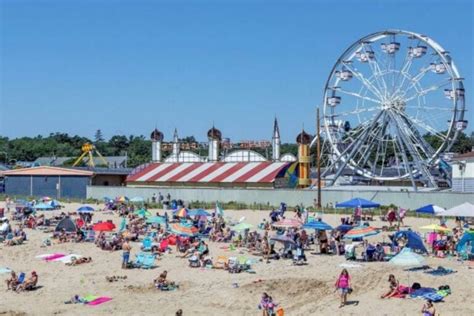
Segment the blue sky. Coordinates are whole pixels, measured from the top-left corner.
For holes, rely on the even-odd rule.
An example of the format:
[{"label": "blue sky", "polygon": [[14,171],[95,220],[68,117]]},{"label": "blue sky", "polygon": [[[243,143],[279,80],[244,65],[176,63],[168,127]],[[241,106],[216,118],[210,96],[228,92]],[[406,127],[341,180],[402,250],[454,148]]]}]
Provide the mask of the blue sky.
[{"label": "blue sky", "polygon": [[[88,1],[0,0],[0,64],[0,134],[10,137],[44,135],[57,131],[91,137],[99,127],[107,138],[115,134],[148,134],[156,125],[169,141],[176,126],[181,136],[193,135],[202,140],[213,123],[228,137],[234,140],[271,138],[273,116],[278,116],[283,141],[292,141],[303,126],[310,132],[314,132],[316,106],[322,103],[324,85],[333,64],[347,46],[364,35],[387,28],[400,28],[429,35],[450,51],[465,80],[468,108],[473,86],[473,5],[468,1],[276,1],[271,4],[267,1]],[[474,124],[471,111],[468,118]]]}]

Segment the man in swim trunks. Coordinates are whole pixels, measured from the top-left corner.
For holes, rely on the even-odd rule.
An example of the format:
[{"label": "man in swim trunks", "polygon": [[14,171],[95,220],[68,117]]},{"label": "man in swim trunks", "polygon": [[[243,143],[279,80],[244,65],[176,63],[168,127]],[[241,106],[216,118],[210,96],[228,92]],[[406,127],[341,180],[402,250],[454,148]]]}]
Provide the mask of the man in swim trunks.
[{"label": "man in swim trunks", "polygon": [[130,257],[130,253],[132,248],[130,244],[129,245],[129,240],[130,239],[126,238],[122,246],[123,253],[122,256],[123,256],[122,269],[126,269],[128,266],[129,261]]}]

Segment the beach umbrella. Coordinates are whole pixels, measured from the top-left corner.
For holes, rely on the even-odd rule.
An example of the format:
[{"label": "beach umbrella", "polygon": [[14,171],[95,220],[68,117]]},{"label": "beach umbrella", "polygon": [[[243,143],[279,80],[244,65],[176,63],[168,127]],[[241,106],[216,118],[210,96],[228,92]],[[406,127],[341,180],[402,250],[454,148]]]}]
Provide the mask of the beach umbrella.
[{"label": "beach umbrella", "polygon": [[138,209],[140,210],[136,210],[133,214],[137,215],[141,217],[146,217],[151,216],[151,213],[145,209]]},{"label": "beach umbrella", "polygon": [[333,227],[326,223],[321,221],[312,221],[303,225],[303,228],[307,229],[324,230],[332,230],[333,228]]},{"label": "beach umbrella", "polygon": [[351,231],[350,230],[355,227],[354,226],[346,224],[342,224],[337,227],[336,226],[336,230],[346,233],[345,232]]},{"label": "beach umbrella", "polygon": [[241,231],[252,228],[253,226],[253,225],[246,223],[242,223],[244,222],[240,223],[236,225],[232,228],[235,231]]},{"label": "beach umbrella", "polygon": [[34,206],[35,211],[36,210],[52,210],[55,208],[49,204],[43,203],[39,203]]},{"label": "beach umbrella", "polygon": [[424,263],[425,259],[422,256],[415,253],[410,249],[410,248],[406,247],[400,251],[400,253],[395,256],[391,259],[390,258],[389,263],[398,266],[409,267],[420,266]]},{"label": "beach umbrella", "polygon": [[415,210],[415,212],[419,213],[430,214],[435,215],[433,214],[438,214],[446,211],[445,210],[445,209],[439,206],[431,204],[429,204]]},{"label": "beach umbrella", "polygon": [[118,202],[124,203],[128,202],[129,199],[125,196],[120,196],[116,198],[115,201]]},{"label": "beach umbrella", "polygon": [[436,224],[432,224],[428,225],[420,227],[420,229],[427,230],[435,231],[440,232],[448,232],[451,230],[448,228],[446,228]]},{"label": "beach umbrella", "polygon": [[43,196],[45,197],[41,197],[43,198],[41,199],[43,202],[47,202],[52,200],[52,198],[47,196]]},{"label": "beach umbrella", "polygon": [[410,230],[405,230],[403,231],[399,231],[394,234],[394,240],[397,240],[402,237],[402,236],[406,238],[407,242],[405,246],[413,250],[418,250],[424,253],[427,253],[427,250],[424,245],[423,242],[422,238],[415,232]]},{"label": "beach umbrella", "polygon": [[295,244],[295,241],[291,238],[285,235],[275,235],[277,236],[273,236],[269,239],[276,241],[284,243],[288,243]]},{"label": "beach umbrella", "polygon": [[177,211],[176,212],[175,214],[176,216],[184,218],[188,216],[188,210],[186,208],[182,208]]},{"label": "beach umbrella", "polygon": [[338,203],[336,204],[336,208],[356,208],[358,207],[363,208],[375,208],[380,207],[380,204],[372,201],[367,200],[360,198],[354,198],[352,199],[344,202]]},{"label": "beach umbrella", "polygon": [[198,229],[195,227],[191,225],[181,224],[175,223],[170,225],[169,230],[176,234],[183,236],[190,236],[188,237],[196,236],[198,233]]},{"label": "beach umbrella", "polygon": [[151,224],[162,224],[166,223],[166,221],[164,217],[158,216],[151,216],[153,217],[149,217],[146,219],[146,223]]},{"label": "beach umbrella", "polygon": [[103,223],[98,223],[93,225],[93,230],[96,231],[105,232],[109,231],[113,231],[115,229],[116,225],[110,222],[101,222]]},{"label": "beach umbrella", "polygon": [[467,202],[460,205],[454,207],[442,213],[436,214],[438,216],[448,216],[469,217],[474,217],[474,205],[468,202]]},{"label": "beach umbrella", "polygon": [[363,238],[379,234],[380,232],[379,230],[375,228],[370,226],[366,226],[362,225],[363,226],[358,226],[353,228],[347,232],[344,236],[344,238],[349,239]]},{"label": "beach umbrella", "polygon": [[134,198],[130,199],[131,202],[138,203],[143,203],[145,201],[143,197],[142,197],[136,196],[138,197],[132,197]]},{"label": "beach umbrella", "polygon": [[89,213],[94,212],[94,208],[88,205],[84,205],[82,206],[77,209],[77,212],[82,213]]},{"label": "beach umbrella", "polygon": [[282,228],[298,228],[302,226],[303,224],[302,222],[296,219],[284,219],[272,224],[273,227]]},{"label": "beach umbrella", "polygon": [[205,216],[207,217],[212,215],[203,209],[196,209],[194,210],[190,210],[188,213],[188,214],[190,217],[199,216]]}]

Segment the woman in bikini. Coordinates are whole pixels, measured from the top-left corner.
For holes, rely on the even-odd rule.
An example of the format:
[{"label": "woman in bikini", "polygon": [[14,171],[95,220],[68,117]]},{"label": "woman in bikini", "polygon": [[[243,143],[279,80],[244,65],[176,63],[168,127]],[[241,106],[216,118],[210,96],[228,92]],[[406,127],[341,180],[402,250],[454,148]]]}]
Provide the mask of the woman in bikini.
[{"label": "woman in bikini", "polygon": [[388,298],[392,297],[398,293],[399,289],[399,282],[398,282],[393,274],[390,274],[389,277],[388,281],[390,285],[390,289],[388,292],[381,296],[382,300],[384,298]]}]

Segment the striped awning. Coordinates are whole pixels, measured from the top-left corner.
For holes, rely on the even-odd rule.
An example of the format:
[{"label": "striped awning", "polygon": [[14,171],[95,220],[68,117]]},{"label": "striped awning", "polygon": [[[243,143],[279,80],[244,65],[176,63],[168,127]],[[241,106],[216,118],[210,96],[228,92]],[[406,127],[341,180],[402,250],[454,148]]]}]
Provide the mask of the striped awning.
[{"label": "striped awning", "polygon": [[276,177],[283,169],[288,167],[292,163],[284,162],[231,162],[191,163],[153,163],[140,170],[132,174],[127,177],[127,182],[178,182],[201,183],[273,183]]}]

